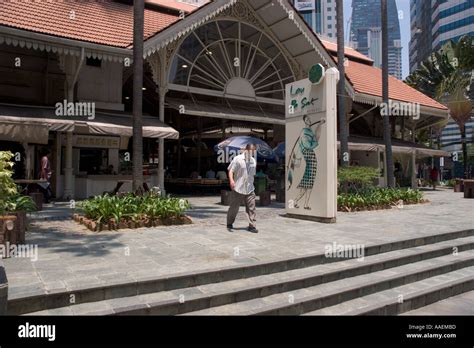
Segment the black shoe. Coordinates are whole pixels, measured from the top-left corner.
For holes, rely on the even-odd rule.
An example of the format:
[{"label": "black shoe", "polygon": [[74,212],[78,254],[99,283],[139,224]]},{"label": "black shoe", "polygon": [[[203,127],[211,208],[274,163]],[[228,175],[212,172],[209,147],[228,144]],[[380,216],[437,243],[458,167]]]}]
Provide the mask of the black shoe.
[{"label": "black shoe", "polygon": [[227,228],[229,232],[233,232],[233,225],[231,224],[226,226],[228,227]]},{"label": "black shoe", "polygon": [[254,227],[248,227],[248,231],[252,233],[258,233],[258,230]]}]

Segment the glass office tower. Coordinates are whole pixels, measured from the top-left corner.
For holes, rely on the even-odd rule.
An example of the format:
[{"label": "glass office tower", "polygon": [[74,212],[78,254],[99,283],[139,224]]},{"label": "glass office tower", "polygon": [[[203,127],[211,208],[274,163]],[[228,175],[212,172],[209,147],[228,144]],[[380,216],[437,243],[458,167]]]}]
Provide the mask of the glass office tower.
[{"label": "glass office tower", "polygon": [[[352,0],[352,18],[350,38],[351,42],[358,51],[372,58],[376,66],[381,67],[382,61],[382,46],[381,23],[381,0]],[[388,41],[389,39],[388,50],[389,59],[388,66],[389,74],[402,80],[402,51],[399,16],[395,0],[388,0]]]}]

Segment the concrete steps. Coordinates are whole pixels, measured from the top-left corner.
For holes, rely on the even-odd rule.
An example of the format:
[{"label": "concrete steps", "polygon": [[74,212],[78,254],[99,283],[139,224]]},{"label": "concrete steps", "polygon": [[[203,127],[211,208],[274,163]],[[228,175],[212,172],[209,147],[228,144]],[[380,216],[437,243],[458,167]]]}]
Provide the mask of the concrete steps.
[{"label": "concrete steps", "polygon": [[[251,300],[197,311],[189,314],[202,315],[224,315],[228,314],[239,315],[299,315],[365,296],[426,279],[465,268],[474,266],[474,251],[468,251],[455,256],[449,255],[402,266],[340,280],[319,285],[280,293]],[[394,299],[394,301],[398,301],[398,292]]]},{"label": "concrete steps", "polygon": [[[40,290],[40,292],[28,293],[9,293],[8,314],[17,315],[57,308],[67,307],[73,304],[81,304],[106,300],[185,288],[240,279],[244,279],[262,275],[270,274],[341,261],[337,258],[328,258],[322,253],[297,258],[276,260],[269,262],[258,262],[245,266],[236,266],[217,269],[211,269],[197,273],[188,272],[166,276],[143,279],[120,279],[110,280],[107,285],[78,286],[67,290],[53,291]],[[414,248],[425,245],[435,244],[456,239],[474,236],[474,229],[451,232],[405,240],[401,240],[374,245],[370,245],[365,248],[365,256],[377,255],[392,251]]]},{"label": "concrete steps", "polygon": [[431,304],[427,304],[419,308],[410,310],[400,315],[407,316],[469,316],[474,316],[474,291],[469,291],[471,292],[467,292],[447,298]]},{"label": "concrete steps", "polygon": [[[474,267],[470,267],[444,274],[384,291],[379,292],[318,310],[303,314],[305,315],[397,315],[426,306],[438,301],[470,291],[474,289]],[[472,306],[470,314],[474,316],[474,307]]]},{"label": "concrete steps", "polygon": [[[65,296],[69,300],[70,293],[47,294],[39,298],[17,298],[9,301],[9,313],[43,315],[174,315],[179,314],[202,315],[231,314],[243,315],[262,314],[304,314],[341,304],[367,296],[414,283],[416,287],[426,285],[422,282],[438,276],[450,274],[463,280],[457,289],[469,288],[469,274],[463,275],[455,272],[469,271],[474,265],[474,231],[470,230],[367,247],[365,261],[329,259],[323,255],[312,255],[307,257],[211,271],[198,274],[188,274],[167,278],[160,278],[129,284],[119,284],[115,286],[84,289],[75,292],[76,304],[63,303]],[[346,305],[347,311],[362,308],[356,303]],[[457,251],[458,255],[453,255],[453,250]],[[447,296],[448,290],[441,294]],[[33,309],[27,305],[33,304]]]}]

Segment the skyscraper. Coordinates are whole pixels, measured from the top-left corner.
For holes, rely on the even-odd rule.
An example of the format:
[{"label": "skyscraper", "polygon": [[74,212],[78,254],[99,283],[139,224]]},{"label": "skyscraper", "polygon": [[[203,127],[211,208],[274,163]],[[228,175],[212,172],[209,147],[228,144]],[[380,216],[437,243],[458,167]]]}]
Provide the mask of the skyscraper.
[{"label": "skyscraper", "polygon": [[432,43],[433,50],[437,50],[448,40],[452,39],[456,41],[465,34],[474,35],[474,0],[435,0],[431,1],[432,7],[432,31],[433,45]]},{"label": "skyscraper", "polygon": [[474,0],[434,0],[430,1],[422,0],[411,0],[410,8],[411,16],[411,31],[410,54],[410,72],[416,70],[421,62],[427,58],[432,52],[437,50],[447,41],[451,39],[457,40],[464,35],[474,35]]},{"label": "skyscraper", "polygon": [[[430,1],[422,0],[411,0],[410,6],[411,18],[410,65],[410,73],[418,68],[421,62],[428,58],[431,53],[438,50],[444,43],[451,39],[457,41],[462,35],[474,35],[474,0],[434,0]],[[460,152],[462,147],[460,131],[458,125],[451,119],[446,127],[442,131],[440,139],[442,149],[447,151]],[[474,119],[466,123],[466,133],[467,141],[471,143],[474,136]],[[471,83],[470,96],[474,98],[474,84]]]},{"label": "skyscraper", "polygon": [[314,31],[319,34],[331,38],[336,38],[336,0],[294,0],[294,6],[300,13],[305,20]]},{"label": "skyscraper", "polygon": [[410,72],[412,72],[419,67],[419,63],[428,58],[432,51],[432,25],[431,20],[432,12],[431,1],[421,0],[411,0],[410,5],[411,31],[411,38],[409,46],[409,56]]},{"label": "skyscraper", "polygon": [[[381,0],[352,0],[352,20],[350,36],[350,40],[354,47],[360,52],[372,58],[375,66],[381,67],[382,63],[381,7]],[[388,0],[388,51],[389,57],[388,66],[389,74],[402,80],[402,50],[400,28],[397,6],[395,0]]]}]

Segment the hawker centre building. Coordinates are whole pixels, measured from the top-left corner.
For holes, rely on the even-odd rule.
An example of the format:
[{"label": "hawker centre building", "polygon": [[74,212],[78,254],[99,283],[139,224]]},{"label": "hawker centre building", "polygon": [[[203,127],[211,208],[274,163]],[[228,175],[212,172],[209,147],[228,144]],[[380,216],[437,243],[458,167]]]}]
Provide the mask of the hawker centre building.
[{"label": "hawker centre building", "polygon": [[[144,83],[143,87],[145,179],[149,184],[166,188],[165,180],[188,178],[192,171],[203,176],[208,169],[219,170],[212,145],[232,135],[251,134],[275,145],[285,140],[285,84],[304,78],[312,66],[320,62],[326,69],[337,66],[335,43],[320,39],[308,26],[288,0],[215,0],[198,7],[171,0],[146,0],[144,34]],[[133,7],[130,1],[5,2],[0,3],[0,149],[19,153],[15,174],[16,178],[35,179],[39,176],[39,162],[46,149],[51,151],[53,193],[58,197],[81,199],[112,189],[123,178],[125,190],[130,189],[132,129],[132,79]],[[384,152],[381,110],[381,72],[369,58],[350,48],[346,48],[346,91],[345,100],[350,133],[349,144],[353,163],[381,168],[380,184],[384,185]],[[405,177],[414,185],[415,165],[420,159],[448,154],[416,144],[415,132],[432,127],[449,118],[447,108],[393,77],[389,77],[390,100],[417,106],[417,115],[392,117],[394,157],[402,164]]]}]

